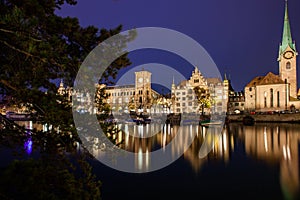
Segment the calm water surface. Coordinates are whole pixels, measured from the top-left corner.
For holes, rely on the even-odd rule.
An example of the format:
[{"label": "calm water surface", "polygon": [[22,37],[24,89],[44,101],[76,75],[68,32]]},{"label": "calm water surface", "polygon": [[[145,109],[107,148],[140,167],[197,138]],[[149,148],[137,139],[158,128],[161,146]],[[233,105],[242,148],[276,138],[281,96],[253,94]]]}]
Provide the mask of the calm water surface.
[{"label": "calm water surface", "polygon": [[[174,155],[181,151],[186,142],[188,137],[195,136],[193,142],[180,158],[168,166],[156,171],[145,173],[125,173],[108,167],[98,161],[92,161],[94,172],[103,184],[101,189],[103,200],[128,199],[134,200],[147,199],[261,199],[289,199],[294,200],[299,199],[300,185],[300,177],[299,173],[300,165],[299,158],[300,124],[283,124],[270,123],[266,124],[260,123],[253,126],[244,126],[238,123],[232,123],[222,128],[216,128],[216,131],[221,130],[221,134],[209,134],[203,129],[197,125],[173,126],[164,126],[153,124],[141,126],[123,124],[121,128],[134,136],[146,135],[153,130],[158,132],[151,137],[140,139],[120,133],[117,140],[125,140],[120,148],[137,153],[134,165],[136,170],[147,169],[151,163],[151,158],[146,155],[171,143],[171,148]],[[216,144],[206,157],[199,159],[199,151],[206,137],[210,143]],[[183,132],[178,145],[172,144],[172,140],[179,130]],[[30,155],[33,143],[29,140],[24,143],[24,148]],[[103,151],[94,149],[92,154],[101,156]],[[6,156],[1,156],[2,164],[11,159]],[[7,155],[2,149],[1,155]],[[29,123],[28,128],[33,125]]]},{"label": "calm water surface", "polygon": [[[213,135],[210,140],[215,144],[211,152],[204,158],[199,158],[199,151],[205,137],[209,137],[196,125],[187,125],[181,128],[188,136],[191,132],[196,135],[194,141],[188,150],[178,159],[170,165],[162,169],[153,172],[136,174],[121,172],[110,168],[98,162],[93,163],[95,172],[99,178],[103,183],[102,192],[103,200],[121,199],[222,199],[299,199],[300,184],[299,169],[299,156],[300,124],[257,124],[253,126],[244,126],[241,124],[233,123],[228,125],[223,129],[220,137]],[[143,139],[126,138],[122,148],[134,152],[150,152],[158,148],[162,148],[171,141],[179,127],[164,127],[158,134],[151,138]],[[151,162],[150,157],[137,156],[135,165],[137,169],[142,168],[146,168]],[[147,134],[147,130],[151,129],[153,125],[148,125],[142,128],[134,126],[127,126],[126,130],[139,134]],[[172,146],[175,152],[182,147],[178,146]],[[186,141],[185,137],[182,137],[182,144]],[[120,140],[125,135],[120,135]]]}]

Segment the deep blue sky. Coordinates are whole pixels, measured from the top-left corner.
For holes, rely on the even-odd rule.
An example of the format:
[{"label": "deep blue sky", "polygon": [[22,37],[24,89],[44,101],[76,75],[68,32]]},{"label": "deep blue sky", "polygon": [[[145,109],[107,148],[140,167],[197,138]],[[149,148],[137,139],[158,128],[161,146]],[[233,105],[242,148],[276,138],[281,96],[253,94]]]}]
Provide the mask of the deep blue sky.
[{"label": "deep blue sky", "polygon": [[[78,17],[82,26],[94,25],[100,28],[113,28],[121,24],[123,25],[123,30],[149,26],[169,28],[183,33],[191,37],[204,47],[215,62],[222,74],[226,73],[230,76],[232,84],[235,90],[239,91],[244,89],[245,85],[252,80],[255,76],[265,75],[270,71],[278,75],[278,64],[277,59],[279,44],[281,42],[284,14],[284,0],[186,0],[132,0],[128,1],[122,0],[79,0],[77,6],[65,6],[57,13],[63,16],[67,16]],[[192,68],[179,59],[169,56],[163,52],[155,51],[144,55],[137,53],[132,53],[130,57],[134,65],[138,65],[150,62],[164,63],[175,68],[181,68],[185,76],[190,76]],[[289,0],[289,14],[293,38],[296,42],[296,47],[300,39],[300,0]],[[298,86],[300,81],[300,73],[298,73]],[[164,59],[170,59],[165,62]]]}]

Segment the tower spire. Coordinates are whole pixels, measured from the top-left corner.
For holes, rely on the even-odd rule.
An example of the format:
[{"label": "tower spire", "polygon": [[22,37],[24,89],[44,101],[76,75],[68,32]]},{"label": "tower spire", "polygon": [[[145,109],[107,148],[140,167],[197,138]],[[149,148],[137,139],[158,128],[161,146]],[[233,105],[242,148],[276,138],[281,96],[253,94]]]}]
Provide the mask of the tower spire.
[{"label": "tower spire", "polygon": [[294,50],[295,50],[295,46],[292,39],[291,30],[289,19],[288,12],[288,2],[289,1],[285,0],[285,10],[284,23],[283,30],[282,41],[280,49],[280,53],[284,52],[288,46]]}]

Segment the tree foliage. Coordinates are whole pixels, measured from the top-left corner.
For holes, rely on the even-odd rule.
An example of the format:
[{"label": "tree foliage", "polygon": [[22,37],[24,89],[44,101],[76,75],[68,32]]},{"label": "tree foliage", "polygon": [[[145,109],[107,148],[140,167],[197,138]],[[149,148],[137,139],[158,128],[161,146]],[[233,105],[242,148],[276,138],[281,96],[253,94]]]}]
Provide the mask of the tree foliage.
[{"label": "tree foliage", "polygon": [[212,103],[212,100],[208,91],[208,90],[205,89],[198,86],[194,88],[194,91],[197,97],[197,102],[200,107],[199,107],[201,110],[203,116],[204,114],[204,109],[206,108],[210,108]]},{"label": "tree foliage", "polygon": [[[7,0],[8,1],[1,1],[0,8],[0,46],[1,50],[0,59],[1,66],[0,83],[0,90],[6,95],[12,96],[16,103],[28,103],[38,112],[43,116],[45,122],[63,128],[68,127],[70,121],[66,119],[64,111],[69,111],[68,102],[59,105],[56,94],[57,90],[55,80],[63,78],[67,85],[72,86],[78,70],[82,62],[88,54],[91,51],[100,43],[111,36],[121,32],[121,26],[111,30],[99,29],[93,26],[89,26],[84,28],[80,26],[77,18],[63,17],[58,16],[54,13],[55,9],[60,8],[64,1],[53,0],[45,1],[32,0],[28,1]],[[113,62],[103,75],[102,79],[107,80],[111,77],[115,77],[119,69],[130,64],[128,58],[124,55]],[[123,43],[130,39],[130,36],[124,36]],[[75,1],[70,0],[66,3],[75,4]]]},{"label": "tree foliage", "polygon": [[[41,155],[36,162],[31,161],[20,161],[12,164],[0,179],[5,180],[5,175],[10,176],[18,172],[21,167],[26,172],[27,168],[37,174],[29,178],[45,178],[55,172],[63,174],[52,181],[62,182],[66,177],[68,185],[61,186],[59,194],[68,195],[64,192],[75,192],[70,196],[61,196],[67,198],[77,195],[78,191],[69,191],[79,186],[74,181],[81,184],[80,188],[96,195],[92,198],[99,197],[98,182],[89,176],[85,177],[86,184],[82,184],[83,180],[73,176],[70,159],[65,165],[66,159],[56,157],[67,151],[72,153],[76,152],[74,145],[79,139],[73,122],[70,102],[62,96],[57,95],[57,80],[63,79],[67,85],[72,86],[79,68],[86,56],[99,44],[108,38],[118,33],[123,29],[121,25],[113,29],[100,29],[93,26],[81,27],[77,18],[62,17],[55,14],[55,9],[60,9],[63,4],[77,5],[75,0],[0,0],[0,95],[9,97],[11,105],[27,105],[28,109],[35,112],[35,116],[38,116],[39,122],[45,125],[51,125],[52,129],[45,132],[35,130],[31,130],[30,134],[36,146],[41,150],[46,148],[48,151],[40,151]],[[1,146],[7,141],[21,145],[28,136],[24,135],[25,130],[15,130],[16,126],[1,126],[0,130],[1,136]],[[105,83],[116,77],[119,69],[131,65],[126,53],[111,63],[99,81]],[[125,47],[127,42],[133,39],[134,35],[123,35],[119,43],[119,48]],[[47,190],[55,193],[44,194],[49,198],[53,195],[58,195],[51,188]],[[51,164],[44,154],[54,158]],[[91,173],[91,169],[86,166],[85,174]],[[47,170],[43,172],[44,163],[48,163]],[[107,106],[104,105],[103,110],[107,112]],[[53,184],[50,182],[43,180],[45,184]],[[20,190],[21,194],[29,192]],[[99,93],[103,98],[104,91]],[[15,136],[8,135],[13,132]],[[0,195],[5,191],[1,189]],[[93,187],[87,189],[88,185]],[[70,185],[69,189],[65,188]]]}]

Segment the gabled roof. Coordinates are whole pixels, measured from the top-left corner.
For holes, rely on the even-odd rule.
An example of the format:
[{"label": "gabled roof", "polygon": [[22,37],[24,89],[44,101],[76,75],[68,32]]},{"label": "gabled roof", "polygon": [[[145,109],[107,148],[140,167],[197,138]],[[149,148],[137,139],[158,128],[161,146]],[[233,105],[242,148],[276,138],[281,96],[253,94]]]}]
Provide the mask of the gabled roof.
[{"label": "gabled roof", "polygon": [[210,84],[214,84],[215,85],[219,83],[223,83],[222,82],[220,78],[206,78],[208,86]]},{"label": "gabled roof", "polygon": [[251,87],[259,85],[263,85],[278,84],[285,84],[285,83],[279,76],[274,74],[271,72],[270,72],[265,76],[259,76],[254,78],[251,82],[246,85],[246,87]]},{"label": "gabled roof", "polygon": [[260,85],[276,84],[283,84],[285,83],[279,76],[274,74],[271,72],[270,72],[260,81]]},{"label": "gabled roof", "polygon": [[249,82],[246,86],[247,87],[252,87],[258,85],[258,84],[261,80],[263,77],[264,76],[259,76],[257,77],[256,77]]}]

